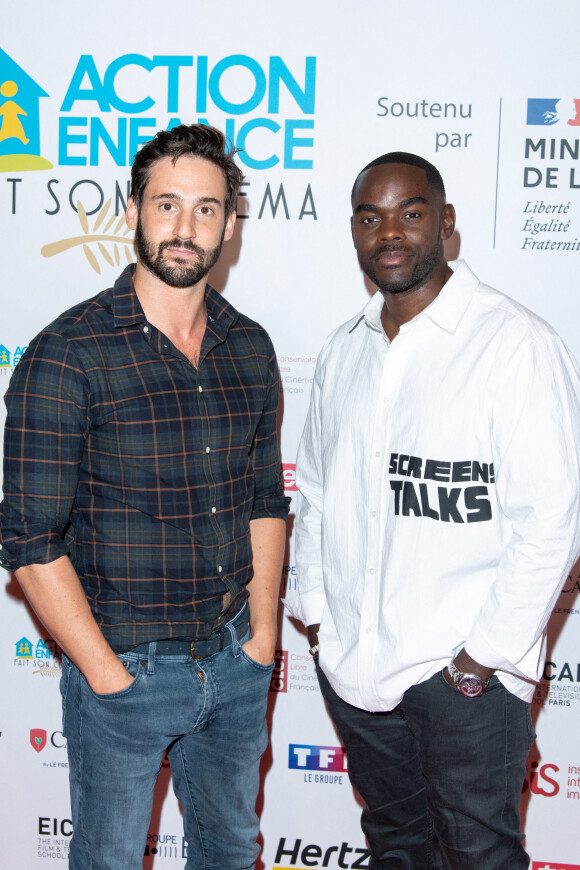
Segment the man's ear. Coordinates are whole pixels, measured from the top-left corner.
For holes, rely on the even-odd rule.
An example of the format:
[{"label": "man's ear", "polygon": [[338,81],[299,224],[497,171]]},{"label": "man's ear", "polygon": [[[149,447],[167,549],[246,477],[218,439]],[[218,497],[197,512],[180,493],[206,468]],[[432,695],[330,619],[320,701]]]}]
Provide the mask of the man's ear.
[{"label": "man's ear", "polygon": [[132,196],[128,201],[125,217],[126,223],[129,229],[134,230],[136,229],[138,220],[138,209]]},{"label": "man's ear", "polygon": [[228,216],[225,221],[224,234],[224,241],[228,241],[232,237],[234,229],[237,216],[236,212],[232,211]]},{"label": "man's ear", "polygon": [[441,221],[440,238],[445,241],[452,237],[455,228],[456,216],[454,207],[450,204],[445,204],[441,214]]}]

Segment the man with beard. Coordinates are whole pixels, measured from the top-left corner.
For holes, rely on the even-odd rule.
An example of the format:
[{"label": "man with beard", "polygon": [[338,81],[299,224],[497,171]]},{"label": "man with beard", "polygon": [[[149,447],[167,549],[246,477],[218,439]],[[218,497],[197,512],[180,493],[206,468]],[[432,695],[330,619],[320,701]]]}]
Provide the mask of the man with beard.
[{"label": "man with beard", "polygon": [[390,153],[370,163],[359,175],[352,191],[352,234],[360,265],[378,290],[361,314],[331,334],[318,360],[310,409],[297,461],[296,551],[299,597],[287,600],[288,608],[306,624],[323,695],[347,752],[350,779],[365,801],[361,822],[371,850],[371,869],[521,870],[529,866],[519,830],[519,805],[527,754],[534,738],[529,705],[545,659],[545,626],[564,581],[579,553],[580,389],[577,368],[563,344],[548,325],[514,301],[481,283],[462,261],[452,270],[445,260],[443,244],[454,233],[455,217],[438,171],[424,159],[405,153]]},{"label": "man with beard", "polygon": [[193,124],[158,133],[135,157],[126,221],[136,232],[137,264],[124,270],[114,287],[67,311],[34,339],[15,371],[8,390],[3,503],[1,513],[2,565],[14,571],[34,610],[63,650],[63,730],[68,742],[74,834],[70,846],[70,870],[141,870],[155,783],[166,751],[170,761],[174,790],[182,805],[189,868],[253,868],[258,852],[256,802],[260,759],[267,743],[266,704],[276,640],[277,599],[288,509],[281,484],[276,419],[280,381],[273,346],[263,328],[238,312],[207,285],[207,274],[234,230],[236,200],[242,176],[219,130]]}]

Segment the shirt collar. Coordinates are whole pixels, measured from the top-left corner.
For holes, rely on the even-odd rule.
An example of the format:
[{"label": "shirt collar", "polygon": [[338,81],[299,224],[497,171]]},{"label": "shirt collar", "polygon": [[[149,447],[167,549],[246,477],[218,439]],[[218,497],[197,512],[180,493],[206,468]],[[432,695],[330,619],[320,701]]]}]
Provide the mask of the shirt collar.
[{"label": "shirt collar", "polygon": [[[112,307],[115,329],[147,322],[147,320],[135,291],[133,281],[136,265],[130,263],[115,282],[112,292]],[[205,298],[208,316],[207,328],[218,338],[223,338],[228,329],[237,321],[239,315],[236,309],[222,298],[223,297],[207,284]]]},{"label": "shirt collar", "polygon": [[134,288],[133,279],[134,273],[136,268],[136,264],[130,264],[124,270],[115,283],[112,292],[112,308],[115,328],[120,328],[141,323],[146,322],[146,318]]},{"label": "shirt collar", "polygon": [[[450,266],[454,272],[432,303],[408,323],[412,323],[421,317],[427,316],[438,326],[449,333],[453,334],[470,303],[479,284],[479,280],[471,271],[464,261],[460,260]],[[372,328],[382,331],[381,314],[383,303],[383,297],[381,293],[377,292],[357,317],[350,330],[351,334],[363,320]]]},{"label": "shirt collar", "polygon": [[428,317],[437,325],[450,334],[454,334],[474,295],[479,284],[479,280],[471,271],[464,261],[460,260],[451,266],[453,274],[443,287],[438,295],[433,301],[419,316],[424,315]]}]

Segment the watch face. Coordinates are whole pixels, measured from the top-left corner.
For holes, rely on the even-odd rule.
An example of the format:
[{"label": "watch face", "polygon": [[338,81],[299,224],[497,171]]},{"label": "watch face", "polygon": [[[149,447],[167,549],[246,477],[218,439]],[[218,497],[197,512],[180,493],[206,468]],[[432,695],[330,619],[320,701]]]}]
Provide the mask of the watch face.
[{"label": "watch face", "polygon": [[482,680],[475,676],[464,676],[459,682],[458,687],[459,691],[465,696],[470,698],[479,696],[484,693],[485,686]]}]

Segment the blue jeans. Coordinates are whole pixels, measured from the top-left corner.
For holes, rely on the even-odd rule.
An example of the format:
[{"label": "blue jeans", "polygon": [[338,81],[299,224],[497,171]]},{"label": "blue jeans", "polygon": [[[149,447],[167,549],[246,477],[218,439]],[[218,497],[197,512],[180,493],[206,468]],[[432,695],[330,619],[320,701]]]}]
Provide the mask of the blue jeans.
[{"label": "blue jeans", "polygon": [[231,625],[233,643],[214,655],[194,661],[190,656],[156,655],[156,643],[149,644],[149,654],[135,651],[118,655],[135,679],[128,688],[118,693],[101,695],[94,693],[79,670],[63,656],[63,730],[68,742],[72,815],[74,831],[70,846],[69,870],[142,870],[155,784],[166,749],[169,757],[174,790],[183,810],[184,834],[188,844],[186,870],[251,870],[258,856],[258,821],[254,808],[259,786],[259,760],[267,745],[266,706],[272,667],[256,663],[242,650],[250,631],[238,641]]},{"label": "blue jeans", "polygon": [[371,850],[370,870],[493,870],[525,870],[530,864],[521,842],[519,810],[526,758],[535,736],[531,722],[529,705],[508,692],[495,675],[480,698],[467,698],[446,682],[442,672],[407,691],[398,707],[387,713],[370,713],[347,704],[337,696],[317,664],[321,690],[333,720],[346,749],[350,780],[366,803],[360,820]]}]

